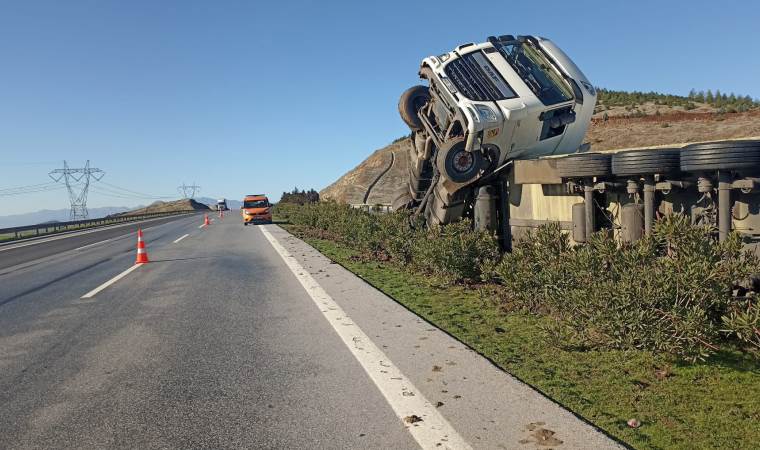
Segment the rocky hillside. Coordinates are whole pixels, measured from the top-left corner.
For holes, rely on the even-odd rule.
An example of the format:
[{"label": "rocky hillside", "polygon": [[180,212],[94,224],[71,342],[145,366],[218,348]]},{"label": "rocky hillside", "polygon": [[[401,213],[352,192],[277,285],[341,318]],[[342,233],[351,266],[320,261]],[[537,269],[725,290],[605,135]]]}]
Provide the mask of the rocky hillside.
[{"label": "rocky hillside", "polygon": [[[671,105],[661,104],[657,101],[647,101],[640,103],[621,105],[602,103],[593,118],[586,139],[593,150],[607,150],[678,144],[693,142],[754,137],[760,136],[760,110],[755,108],[745,112],[729,112],[706,103],[692,102]],[[367,203],[391,203],[395,190],[405,181],[406,165],[405,149],[409,144],[409,139],[403,139],[376,151],[356,167],[320,192],[320,198],[349,203],[364,203],[364,197],[370,184],[391,164],[391,154],[395,155],[393,165],[371,190]]]},{"label": "rocky hillside", "polygon": [[[379,203],[388,203],[398,186],[406,182],[405,176],[407,169],[406,149],[409,144],[409,138],[404,138],[397,141],[372,153],[369,157],[328,187],[320,191],[320,199],[326,200],[331,199],[339,202],[350,203],[364,203],[364,198],[369,188],[377,179],[377,183],[372,189],[366,203],[372,204]],[[379,176],[387,170],[387,172],[378,180]]]}]

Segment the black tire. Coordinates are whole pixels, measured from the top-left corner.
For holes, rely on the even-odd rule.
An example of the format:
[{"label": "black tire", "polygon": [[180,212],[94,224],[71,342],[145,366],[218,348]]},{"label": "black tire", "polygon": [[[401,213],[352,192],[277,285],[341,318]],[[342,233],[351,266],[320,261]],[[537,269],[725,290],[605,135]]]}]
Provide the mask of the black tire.
[{"label": "black tire", "polygon": [[612,173],[619,176],[647,175],[673,173],[680,172],[680,149],[667,148],[669,149],[636,150],[617,153],[612,156]]},{"label": "black tire", "polygon": [[402,119],[412,130],[417,131],[422,130],[423,126],[417,114],[419,110],[430,100],[430,96],[428,87],[420,85],[416,85],[406,90],[401,96],[399,100],[398,107],[399,112]]},{"label": "black tire", "polygon": [[582,153],[566,156],[557,160],[557,171],[560,177],[567,178],[596,177],[611,175],[612,171],[611,164],[611,154],[595,153]]},{"label": "black tire", "polygon": [[248,222],[244,222],[244,226],[247,226],[248,224]]},{"label": "black tire", "polygon": [[682,171],[693,172],[719,170],[730,170],[753,169],[760,170],[760,140],[752,141],[727,141],[690,145],[681,150],[681,162],[680,167]]},{"label": "black tire", "polygon": [[438,151],[437,158],[437,166],[440,174],[450,180],[459,183],[466,183],[476,178],[484,166],[484,161],[482,153],[478,151],[469,152],[465,150],[465,139],[462,137],[457,137],[445,142]]}]

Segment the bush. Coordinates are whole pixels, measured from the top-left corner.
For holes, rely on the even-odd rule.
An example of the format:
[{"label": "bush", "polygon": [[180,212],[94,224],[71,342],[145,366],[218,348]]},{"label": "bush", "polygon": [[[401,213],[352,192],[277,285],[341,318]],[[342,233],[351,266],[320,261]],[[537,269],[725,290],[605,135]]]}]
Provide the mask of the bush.
[{"label": "bush", "polygon": [[689,360],[703,359],[717,349],[721,338],[731,335],[747,343],[753,343],[752,326],[758,324],[751,314],[740,315],[732,291],[735,282],[745,281],[760,268],[757,257],[743,250],[737,235],[721,243],[714,240],[709,229],[691,226],[685,216],[670,216],[657,223],[652,234],[635,244],[619,246],[608,233],[597,233],[587,245],[570,247],[566,236],[555,226],[544,227],[516,244],[513,253],[505,256],[496,271],[503,286],[502,301],[505,307],[541,311],[555,319],[546,330],[567,345],[595,348],[642,349],[677,355]]},{"label": "bush", "polygon": [[302,225],[325,232],[330,236],[359,251],[368,259],[388,260],[403,266],[410,265],[416,270],[433,276],[448,283],[479,280],[483,263],[492,266],[499,257],[498,245],[494,237],[488,233],[472,231],[470,222],[466,221],[426,230],[422,227],[421,218],[413,227],[411,222],[415,220],[408,212],[398,212],[386,214],[374,214],[330,201],[293,207],[279,204],[276,213],[279,217],[297,225]]},{"label": "bush", "polygon": [[432,227],[420,235],[420,239],[415,239],[412,244],[412,258],[414,265],[418,270],[435,276],[444,282],[451,283],[462,281],[473,281],[481,279],[482,267],[492,265],[500,256],[496,240],[490,233],[481,231],[473,231],[470,220],[464,220],[449,225]]},{"label": "bush", "polygon": [[[411,262],[413,253],[413,246],[420,233],[414,231],[411,225],[412,218],[410,213],[406,211],[401,211],[388,214],[378,215],[380,239],[382,243],[383,249],[388,259],[400,265],[405,266]],[[415,228],[422,228],[421,225]]]}]

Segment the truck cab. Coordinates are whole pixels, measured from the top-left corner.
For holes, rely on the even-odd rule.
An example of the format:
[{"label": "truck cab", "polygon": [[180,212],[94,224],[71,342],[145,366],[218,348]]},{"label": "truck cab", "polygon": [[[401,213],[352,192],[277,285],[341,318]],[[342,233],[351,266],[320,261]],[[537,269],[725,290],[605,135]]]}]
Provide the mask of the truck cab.
[{"label": "truck cab", "polygon": [[272,218],[271,205],[266,195],[260,194],[253,195],[248,195],[244,197],[242,206],[241,207],[241,217],[242,215],[244,225],[264,223],[272,223]]},{"label": "truck cab", "polygon": [[403,94],[398,105],[403,120],[412,129],[412,145],[409,151],[410,182],[408,192],[400,191],[393,207],[420,207],[429,223],[447,223],[460,219],[472,206],[477,190],[515,159],[532,159],[544,156],[573,153],[580,150],[596,103],[596,92],[593,86],[567,55],[549,40],[541,37],[504,35],[487,37],[487,42],[463,44],[449,52],[423,59],[418,75],[429,85],[412,87]]}]

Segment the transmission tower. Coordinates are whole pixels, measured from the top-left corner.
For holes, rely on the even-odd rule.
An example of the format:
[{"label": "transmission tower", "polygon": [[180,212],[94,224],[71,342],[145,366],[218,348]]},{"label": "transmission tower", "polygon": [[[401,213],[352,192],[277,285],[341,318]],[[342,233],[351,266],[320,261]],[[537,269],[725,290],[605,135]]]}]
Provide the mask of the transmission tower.
[{"label": "transmission tower", "polygon": [[194,181],[192,185],[187,185],[184,183],[180,186],[178,188],[179,193],[186,199],[188,198],[193,199],[198,192],[200,191],[201,187],[196,185]]},{"label": "transmission tower", "polygon": [[88,212],[86,202],[91,179],[98,181],[105,175],[104,171],[98,168],[91,168],[89,159],[83,168],[70,168],[65,160],[63,169],[57,169],[50,172],[49,175],[55,182],[59,182],[63,181],[67,188],[69,194],[71,206],[70,215],[70,220],[88,219]]}]

